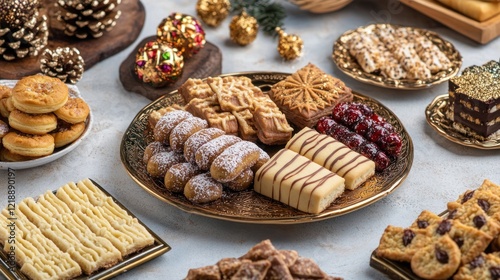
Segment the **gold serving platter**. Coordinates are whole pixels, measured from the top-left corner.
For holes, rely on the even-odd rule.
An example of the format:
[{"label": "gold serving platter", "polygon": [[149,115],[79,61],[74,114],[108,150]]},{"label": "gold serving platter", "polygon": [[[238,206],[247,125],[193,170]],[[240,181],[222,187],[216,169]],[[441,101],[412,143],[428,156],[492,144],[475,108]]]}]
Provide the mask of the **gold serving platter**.
[{"label": "gold serving platter", "polygon": [[361,30],[371,31],[389,26],[396,28],[400,26],[388,24],[373,24],[361,27],[355,30],[350,30],[341,35],[336,41],[333,46],[333,51],[332,58],[334,62],[341,71],[352,78],[364,83],[386,88],[408,90],[415,90],[432,87],[446,81],[458,73],[462,64],[462,58],[460,54],[453,44],[443,38],[436,33],[428,30],[410,27],[414,30],[417,30],[435,44],[448,58],[452,62],[452,66],[445,71],[441,71],[432,75],[429,79],[422,80],[400,79],[394,79],[385,77],[377,74],[364,72],[361,67],[353,56],[349,52],[348,46],[347,42],[351,39],[353,35]]},{"label": "gold serving platter", "polygon": [[[114,202],[127,212],[128,214],[137,219],[154,238],[154,243],[151,245],[137,252],[131,254],[123,258],[123,260],[108,268],[99,270],[91,275],[84,275],[75,279],[85,280],[110,279],[128,271],[167,252],[172,248],[150,229],[123,205],[110,194],[105,189],[92,179],[90,179],[94,185],[106,195],[112,198]],[[9,280],[28,280],[29,278],[21,272],[19,266],[11,267],[8,263],[8,255],[2,250],[0,250],[0,275],[2,274]]]},{"label": "gold serving platter", "polygon": [[437,131],[440,135],[453,142],[465,146],[480,149],[500,149],[500,139],[481,141],[463,134],[453,128],[452,123],[446,116],[449,106],[449,98],[447,94],[438,96],[427,106],[425,111],[426,119],[430,126]]},{"label": "gold serving platter", "polygon": [[[144,149],[153,139],[152,131],[148,124],[148,117],[152,111],[174,104],[184,104],[183,98],[176,90],[159,98],[143,108],[132,121],[123,136],[120,149],[121,159],[126,170],[133,180],[141,187],[157,198],[189,213],[225,220],[248,223],[271,224],[293,224],[317,221],[331,218],[352,212],[380,200],[395,190],[406,178],[410,170],[413,160],[413,146],[411,138],[396,115],[378,101],[358,93],[354,93],[354,100],[369,105],[395,127],[402,137],[403,148],[401,156],[382,173],[378,173],[357,189],[353,191],[347,191],[324,211],[318,214],[308,214],[266,197],[255,192],[251,189],[241,192],[225,192],[220,200],[207,204],[194,204],[189,201],[181,194],[175,194],[166,190],[161,179],[152,178],[147,174],[146,167],[142,160]],[[245,72],[222,75],[225,76],[245,76],[251,79],[254,85],[259,86],[265,93],[274,84],[291,75],[287,73],[265,72]],[[271,155],[284,146],[278,146],[273,147],[261,145],[263,149]]]}]

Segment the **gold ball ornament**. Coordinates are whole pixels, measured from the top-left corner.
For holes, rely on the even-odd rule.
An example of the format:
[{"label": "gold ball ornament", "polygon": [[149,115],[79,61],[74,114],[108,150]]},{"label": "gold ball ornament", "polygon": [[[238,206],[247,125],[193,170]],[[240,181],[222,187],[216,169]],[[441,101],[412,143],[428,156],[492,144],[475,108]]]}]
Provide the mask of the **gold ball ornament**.
[{"label": "gold ball ornament", "polygon": [[302,55],[303,44],[303,40],[299,36],[292,34],[290,35],[284,32],[281,28],[277,27],[276,30],[279,35],[279,40],[277,49],[281,57],[287,60],[292,60]]},{"label": "gold ball ornament", "polygon": [[229,26],[230,30],[230,37],[232,41],[240,45],[245,46],[253,42],[257,36],[259,27],[256,19],[248,14],[244,11],[239,15],[233,17]]},{"label": "gold ball ornament", "polygon": [[229,0],[198,0],[196,7],[197,14],[200,19],[209,26],[214,27],[218,26],[229,14],[231,5]]},{"label": "gold ball ornament", "polygon": [[189,15],[178,13],[172,13],[160,23],[157,29],[157,39],[163,43],[168,44],[177,49],[184,58],[188,58],[197,53],[203,48],[206,42],[205,37],[205,33],[201,25],[197,19]]},{"label": "gold ball ornament", "polygon": [[138,50],[134,69],[137,76],[141,81],[155,87],[162,87],[175,82],[179,79],[182,74],[184,65],[184,57],[178,53],[177,49],[158,41],[150,41]]}]

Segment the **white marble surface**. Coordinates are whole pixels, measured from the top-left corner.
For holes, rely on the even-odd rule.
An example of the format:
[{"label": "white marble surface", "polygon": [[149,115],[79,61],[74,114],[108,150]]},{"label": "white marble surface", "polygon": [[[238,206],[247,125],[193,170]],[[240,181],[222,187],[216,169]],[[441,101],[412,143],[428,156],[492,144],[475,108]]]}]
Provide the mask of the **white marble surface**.
[{"label": "white marble surface", "polygon": [[[395,192],[375,204],[343,216],[319,222],[294,225],[264,225],[242,224],[203,217],[183,212],[157,199],[139,187],[127,174],[120,161],[119,148],[122,135],[137,112],[151,101],[143,97],[124,90],[118,78],[118,66],[135,47],[135,43],[125,50],[87,70],[78,85],[81,93],[93,110],[95,121],[91,133],[85,141],[72,152],[56,161],[37,168],[15,171],[16,193],[18,199],[39,194],[58,187],[69,181],[75,181],[88,177],[96,180],[149,226],[172,247],[171,252],[117,277],[121,279],[182,279],[190,268],[210,265],[224,257],[236,257],[245,253],[250,247],[268,237],[277,248],[297,250],[300,255],[312,258],[329,274],[350,279],[386,279],[384,275],[369,266],[370,254],[376,247],[386,225],[408,226],[424,208],[438,213],[445,209],[446,202],[454,199],[467,188],[477,187],[486,177],[500,184],[499,150],[487,151],[459,146],[441,137],[425,121],[424,110],[435,96],[446,93],[447,83],[429,89],[414,91],[400,91],[383,89],[360,83],[346,76],[337,69],[330,57],[333,42],[346,30],[371,23],[380,22],[415,26],[435,31],[453,43],[463,55],[463,65],[481,64],[491,59],[499,59],[500,38],[486,45],[480,45],[411,9],[392,0],[374,1],[357,0],[340,11],[319,15],[309,14],[286,2],[287,14],[285,25],[287,32],[299,34],[305,42],[304,55],[299,59],[291,62],[283,61],[276,52],[276,39],[260,33],[255,42],[247,47],[236,46],[228,40],[228,18],[216,29],[206,28],[207,39],[223,50],[223,73],[245,71],[277,71],[292,72],[310,62],[343,80],[355,90],[381,101],[399,117],[413,139],[415,153],[412,169],[406,180]],[[146,8],[146,23],[138,40],[154,34],[160,21],[173,11],[195,15],[195,0],[174,0],[164,1],[142,0]],[[0,171],[0,204],[7,204],[7,171]]]}]

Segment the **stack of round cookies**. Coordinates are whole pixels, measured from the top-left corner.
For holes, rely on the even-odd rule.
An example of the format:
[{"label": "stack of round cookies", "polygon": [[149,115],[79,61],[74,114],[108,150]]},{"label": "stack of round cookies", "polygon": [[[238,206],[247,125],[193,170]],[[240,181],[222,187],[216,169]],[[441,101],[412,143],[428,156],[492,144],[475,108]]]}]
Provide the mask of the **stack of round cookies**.
[{"label": "stack of round cookies", "polygon": [[26,76],[18,81],[12,89],[5,87],[0,88],[0,112],[8,124],[0,121],[0,134],[3,146],[0,155],[0,161],[20,161],[34,159],[52,154],[55,148],[62,147],[76,140],[85,131],[85,122],[90,112],[90,108],[84,100],[78,97],[70,96],[68,86],[58,79],[42,75]]}]

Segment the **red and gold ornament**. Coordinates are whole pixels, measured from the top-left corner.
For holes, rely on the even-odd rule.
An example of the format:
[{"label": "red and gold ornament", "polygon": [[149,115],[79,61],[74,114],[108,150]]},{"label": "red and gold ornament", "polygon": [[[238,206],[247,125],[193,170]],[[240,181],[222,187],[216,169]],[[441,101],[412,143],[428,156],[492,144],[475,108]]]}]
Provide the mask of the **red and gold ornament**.
[{"label": "red and gold ornament", "polygon": [[165,44],[159,41],[151,41],[146,43],[143,47],[139,49],[136,55],[135,67],[134,69],[137,76],[140,80],[154,87],[161,87],[173,83],[179,79],[183,72],[184,60],[183,56],[179,53],[177,49],[167,44]]},{"label": "red and gold ornament", "polygon": [[197,19],[191,16],[180,13],[172,13],[160,23],[157,29],[157,37],[159,41],[165,44],[170,44],[172,47],[177,48],[178,52],[185,58],[188,58],[199,52],[204,46],[206,42],[205,37],[205,33],[201,25]]}]

